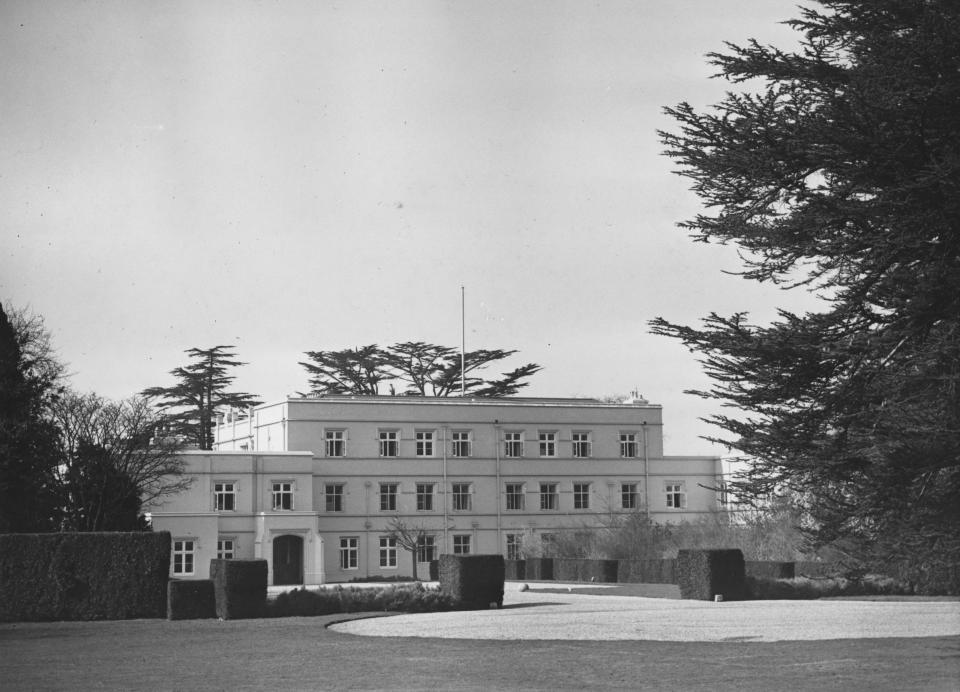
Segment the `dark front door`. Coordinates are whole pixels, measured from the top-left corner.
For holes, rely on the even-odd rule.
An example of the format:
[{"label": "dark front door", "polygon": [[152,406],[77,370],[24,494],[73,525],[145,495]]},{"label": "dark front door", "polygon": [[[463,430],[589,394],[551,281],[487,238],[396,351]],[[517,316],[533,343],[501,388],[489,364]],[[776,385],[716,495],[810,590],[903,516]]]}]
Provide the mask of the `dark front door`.
[{"label": "dark front door", "polygon": [[273,585],[303,584],[303,540],[300,536],[292,535],[283,535],[275,538],[273,542]]}]

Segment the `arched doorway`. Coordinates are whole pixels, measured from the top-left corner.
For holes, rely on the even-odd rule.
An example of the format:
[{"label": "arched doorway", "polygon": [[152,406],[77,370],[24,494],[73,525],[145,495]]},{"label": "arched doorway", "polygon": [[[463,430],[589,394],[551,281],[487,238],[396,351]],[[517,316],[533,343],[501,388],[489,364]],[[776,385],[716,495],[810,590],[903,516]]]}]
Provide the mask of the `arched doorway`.
[{"label": "arched doorway", "polygon": [[295,535],[281,535],[273,539],[273,585],[284,585],[303,584],[303,538]]}]

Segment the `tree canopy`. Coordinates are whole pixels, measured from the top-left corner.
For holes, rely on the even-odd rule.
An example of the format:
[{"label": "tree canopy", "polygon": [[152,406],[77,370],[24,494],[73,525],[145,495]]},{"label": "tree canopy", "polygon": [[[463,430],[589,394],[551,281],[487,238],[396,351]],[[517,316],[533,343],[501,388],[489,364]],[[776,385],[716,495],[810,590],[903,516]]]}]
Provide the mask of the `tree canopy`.
[{"label": "tree canopy", "polygon": [[[461,385],[461,355],[457,349],[421,342],[404,342],[385,347],[374,345],[336,351],[309,351],[305,354],[310,360],[299,364],[307,370],[311,395],[344,394],[363,394],[370,395],[396,393],[397,385],[404,387],[401,394],[422,396],[448,396],[460,394]],[[510,396],[529,384],[525,379],[539,371],[542,367],[532,362],[505,373],[497,378],[486,379],[478,373],[484,369],[515,354],[516,350],[481,350],[465,352],[463,360],[464,392],[473,396],[489,397]]]},{"label": "tree canopy", "polygon": [[704,204],[706,210],[681,225],[698,241],[736,244],[741,250],[744,278],[817,291],[824,309],[799,315],[784,311],[770,325],[751,324],[748,314],[708,315],[699,327],[678,325],[661,318],[652,321],[653,332],[680,339],[699,356],[714,385],[696,393],[742,412],[711,417],[724,434],[715,437],[750,461],[749,471],[734,488],[741,497],[764,497],[784,489],[798,493],[814,521],[814,537],[870,562],[904,559],[918,566],[960,561],[960,115],[960,5],[950,0],[877,0],[868,3],[821,0],[817,9],[800,9],[800,17],[787,23],[802,35],[799,49],[789,52],[753,42],[708,57],[721,76],[742,88],[762,83],[760,90],[735,92],[703,113],[686,103],[665,110],[680,125],[677,131],[660,133],[667,150]]},{"label": "tree canopy", "polygon": [[242,392],[229,392],[228,388],[235,378],[229,369],[246,364],[235,359],[234,346],[219,345],[208,349],[190,348],[185,351],[192,361],[188,365],[176,368],[169,372],[178,380],[175,385],[164,387],[157,386],[143,390],[142,395],[159,399],[158,406],[167,413],[171,432],[195,443],[200,449],[209,450],[213,445],[213,429],[218,409],[233,407],[240,408],[256,405],[260,402],[254,395]]}]

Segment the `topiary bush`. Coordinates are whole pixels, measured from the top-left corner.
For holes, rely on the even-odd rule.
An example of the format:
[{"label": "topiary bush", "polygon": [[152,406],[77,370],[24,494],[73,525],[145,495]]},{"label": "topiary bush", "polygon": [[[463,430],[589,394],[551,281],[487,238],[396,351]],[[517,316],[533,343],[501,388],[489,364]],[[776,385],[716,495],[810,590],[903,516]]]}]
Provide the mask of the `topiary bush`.
[{"label": "topiary bush", "polygon": [[13,534],[0,535],[0,621],[105,620],[140,618],[164,618],[167,611],[167,584],[170,565],[170,534],[166,532],[133,532],[129,533],[91,533]]},{"label": "topiary bush", "polygon": [[268,567],[265,559],[212,559],[210,565],[210,573],[215,592],[216,615],[223,620],[253,618],[262,617],[266,607]]},{"label": "topiary bush", "polygon": [[678,581],[682,599],[713,600],[719,594],[726,600],[744,600],[747,596],[745,565],[742,553],[739,549],[721,549],[717,550],[679,550],[677,561]]},{"label": "topiary bush", "polygon": [[439,579],[441,592],[449,596],[459,608],[486,608],[495,603],[498,607],[502,606],[504,590],[505,572],[504,559],[502,555],[442,555],[439,562]]},{"label": "topiary bush", "polygon": [[167,620],[207,619],[216,617],[216,605],[214,585],[213,580],[179,580],[173,579],[168,582]]}]

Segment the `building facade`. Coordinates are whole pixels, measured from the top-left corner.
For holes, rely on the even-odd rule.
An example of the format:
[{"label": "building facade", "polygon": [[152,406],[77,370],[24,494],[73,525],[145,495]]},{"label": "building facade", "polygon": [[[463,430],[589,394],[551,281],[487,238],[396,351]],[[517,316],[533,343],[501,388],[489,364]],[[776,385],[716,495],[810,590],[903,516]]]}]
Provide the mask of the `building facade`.
[{"label": "building facade", "polygon": [[151,513],[154,529],[172,532],[171,577],[207,578],[211,557],[266,558],[272,584],[320,583],[410,574],[412,557],[388,535],[397,522],[422,534],[416,557],[422,568],[442,553],[500,553],[511,559],[519,556],[525,540],[547,544],[563,532],[590,532],[620,513],[643,512],[656,522],[679,522],[720,510],[717,492],[722,471],[719,457],[663,456],[662,408],[642,400],[620,404],[581,399],[330,396],[319,399],[293,398],[229,414],[217,425],[214,452],[185,452],[186,471],[194,480],[189,490],[168,499]]}]

